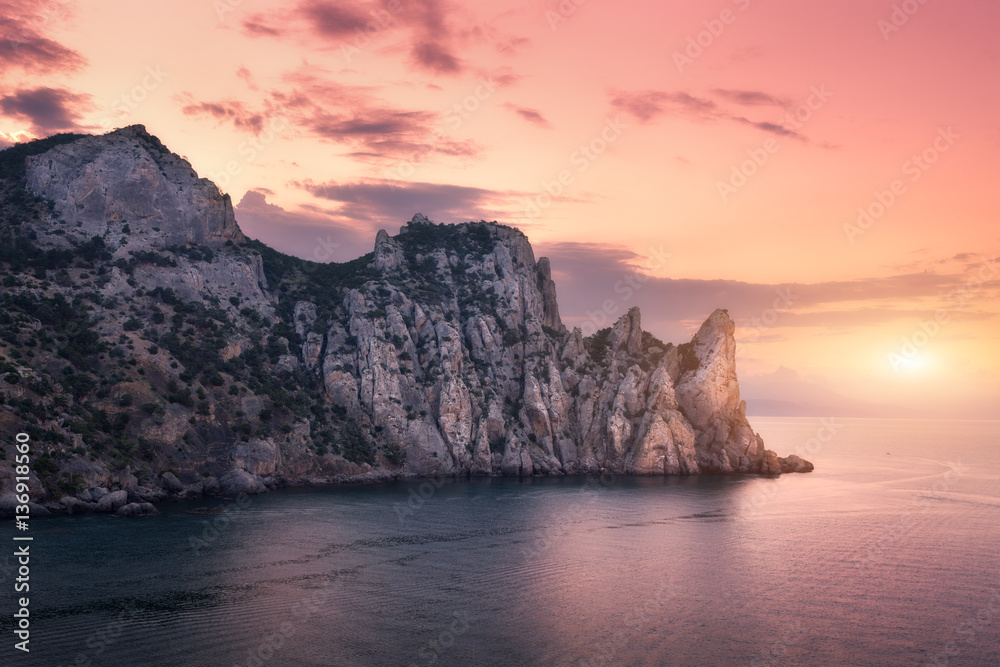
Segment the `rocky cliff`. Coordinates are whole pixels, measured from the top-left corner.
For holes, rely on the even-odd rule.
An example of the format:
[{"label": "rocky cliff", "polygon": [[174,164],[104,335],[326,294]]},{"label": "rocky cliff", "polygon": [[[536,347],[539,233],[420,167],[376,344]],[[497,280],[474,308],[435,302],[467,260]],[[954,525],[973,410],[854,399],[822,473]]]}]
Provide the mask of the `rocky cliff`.
[{"label": "rocky cliff", "polygon": [[560,475],[610,471],[629,474],[764,473],[810,470],[809,463],[769,452],[746,420],[735,373],[734,325],[725,310],[715,310],[690,342],[675,347],[643,331],[637,308],[588,339],[562,325],[548,259],[536,259],[527,238],[517,229],[485,222],[438,226],[418,214],[394,235],[379,230],[371,254],[343,264],[317,264],[282,255],[241,234],[229,199],[138,125],[100,136],[63,135],[0,152],[3,210],[0,249],[3,282],[0,342],[0,424],[7,446],[0,476],[5,491],[12,487],[13,434],[24,430],[34,441],[33,497],[69,508],[142,511],[141,503],[167,496],[263,489],[274,484],[409,475]]}]

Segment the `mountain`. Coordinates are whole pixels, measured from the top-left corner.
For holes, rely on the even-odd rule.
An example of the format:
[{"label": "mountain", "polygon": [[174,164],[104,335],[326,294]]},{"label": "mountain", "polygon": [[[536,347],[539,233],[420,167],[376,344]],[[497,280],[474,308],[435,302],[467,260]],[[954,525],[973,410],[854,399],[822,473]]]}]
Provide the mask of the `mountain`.
[{"label": "mountain", "polygon": [[4,492],[14,487],[14,434],[24,431],[32,441],[31,497],[55,508],[143,513],[164,496],[256,492],[275,485],[433,475],[552,475],[609,472],[631,474],[762,473],[812,469],[795,455],[782,460],[766,449],[745,418],[735,371],[734,325],[725,310],[713,313],[690,342],[674,347],[641,330],[638,308],[589,338],[562,326],[548,259],[536,259],[522,232],[496,223],[434,224],[418,213],[393,236],[379,230],[373,252],[348,263],[319,264],[284,255],[242,235],[229,198],[139,125],[101,136],[61,135],[0,151],[2,306],[0,310],[0,429],[7,444],[0,474]]}]

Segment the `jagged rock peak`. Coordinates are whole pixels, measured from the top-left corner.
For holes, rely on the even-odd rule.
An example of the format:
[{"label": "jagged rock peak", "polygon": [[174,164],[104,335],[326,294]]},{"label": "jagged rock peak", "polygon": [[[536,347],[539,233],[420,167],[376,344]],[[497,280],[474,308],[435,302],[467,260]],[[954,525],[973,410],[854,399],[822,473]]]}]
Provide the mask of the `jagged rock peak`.
[{"label": "jagged rock peak", "polygon": [[401,267],[405,260],[402,246],[389,235],[386,230],[380,229],[376,236],[374,251],[374,268],[383,273],[389,272],[397,270]]},{"label": "jagged rock peak", "polygon": [[552,279],[550,263],[547,257],[537,259],[536,267],[537,283],[543,298],[543,325],[561,333],[566,330],[560,318],[555,284]]},{"label": "jagged rock peak", "polygon": [[610,345],[613,350],[622,351],[630,355],[638,355],[642,349],[641,313],[638,307],[633,307],[618,320],[612,330],[610,337]]},{"label": "jagged rock peak", "polygon": [[677,397],[695,428],[703,428],[716,418],[735,416],[740,406],[738,382],[735,369],[735,325],[726,310],[718,309],[704,322],[690,343],[682,348],[682,366],[684,373],[678,382]]},{"label": "jagged rock peak", "polygon": [[188,244],[211,245],[228,241],[241,242],[245,239],[236,222],[231,201],[212,181],[199,177],[186,160],[172,153],[141,125],[133,125],[102,135],[86,136],[25,159],[27,187],[34,194],[53,201],[55,214],[67,224],[66,233],[83,239],[120,233],[141,235],[151,247]]}]

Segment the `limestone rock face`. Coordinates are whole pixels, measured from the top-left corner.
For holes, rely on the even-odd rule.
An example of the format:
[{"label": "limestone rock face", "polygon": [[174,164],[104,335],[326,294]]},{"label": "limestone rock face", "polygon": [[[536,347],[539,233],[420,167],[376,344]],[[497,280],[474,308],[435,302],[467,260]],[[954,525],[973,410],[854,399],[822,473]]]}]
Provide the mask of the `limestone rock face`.
[{"label": "limestone rock face", "polygon": [[235,466],[253,475],[272,475],[281,467],[281,452],[274,442],[267,439],[253,438],[249,442],[236,445],[231,454],[232,461]]},{"label": "limestone rock face", "polygon": [[564,331],[565,329],[560,317],[556,295],[555,283],[552,279],[550,262],[546,256],[538,259],[536,267],[538,288],[541,293],[543,301],[543,325],[557,331]]},{"label": "limestone rock face", "polygon": [[384,229],[377,232],[374,254],[374,268],[382,273],[396,271],[401,267],[404,260],[401,246],[392,239]]},{"label": "limestone rock face", "polygon": [[695,427],[703,429],[720,416],[735,415],[739,405],[739,389],[735,369],[735,325],[724,310],[716,310],[701,327],[690,344],[694,367],[685,368],[676,390],[678,401]]},{"label": "limestone rock face", "polygon": [[[549,259],[536,259],[526,236],[515,228],[484,222],[439,226],[418,213],[393,236],[379,229],[372,253],[351,262],[324,265],[284,256],[242,236],[228,197],[138,125],[101,136],[73,139],[25,159],[26,189],[51,203],[31,224],[40,248],[53,251],[99,247],[103,263],[61,279],[50,270],[45,283],[68,303],[90,299],[95,337],[110,351],[106,362],[130,378],[102,393],[77,384],[92,403],[86,414],[101,414],[142,444],[147,462],[112,474],[106,460],[78,455],[94,432],[71,433],[80,410],[51,415],[44,427],[61,431],[68,445],[57,457],[63,473],[85,486],[71,509],[136,514],[162,495],[262,493],[275,483],[349,479],[377,480],[402,475],[553,475],[609,472],[646,475],[809,472],[813,465],[793,455],[782,459],[767,449],[746,418],[736,374],[735,325],[725,310],[713,311],[690,342],[675,347],[642,330],[639,308],[632,308],[611,326],[589,337],[563,326]],[[27,382],[0,387],[10,399],[23,397]],[[14,478],[8,463],[0,462],[0,491]],[[44,497],[45,485],[33,477],[32,499]],[[163,490],[140,485],[139,479],[159,479]],[[24,377],[46,371],[37,363]],[[61,373],[51,384],[70,381]],[[42,324],[25,321],[25,331]]]},{"label": "limestone rock face", "polygon": [[111,232],[120,237],[123,225],[129,225],[129,233],[151,245],[181,245],[189,243],[204,245],[245,239],[235,219],[230,198],[208,179],[200,179],[187,161],[171,153],[139,124],[101,136],[88,137],[56,147],[42,155],[30,157],[26,160],[28,186],[33,192],[54,202],[56,211],[68,224],[67,232],[90,237]]},{"label": "limestone rock face", "polygon": [[[560,319],[548,260],[534,261],[530,245],[519,231],[495,225],[471,223],[443,231],[419,214],[394,237],[379,231],[372,268],[384,276],[359,289],[349,289],[327,328],[321,372],[327,398],[352,420],[373,425],[383,446],[401,447],[407,454],[404,471],[411,474],[573,474],[607,470],[630,474],[765,473],[782,468],[748,424],[741,406],[735,368],[735,326],[725,310],[714,311],[691,342],[679,348],[658,341],[642,331],[640,310],[632,308],[609,329],[585,340],[579,330],[567,332]],[[448,298],[429,299],[409,286],[426,282]],[[311,357],[320,343],[305,339],[302,357]],[[428,243],[431,235],[439,236],[438,245]],[[785,469],[806,469],[789,463]]]}]

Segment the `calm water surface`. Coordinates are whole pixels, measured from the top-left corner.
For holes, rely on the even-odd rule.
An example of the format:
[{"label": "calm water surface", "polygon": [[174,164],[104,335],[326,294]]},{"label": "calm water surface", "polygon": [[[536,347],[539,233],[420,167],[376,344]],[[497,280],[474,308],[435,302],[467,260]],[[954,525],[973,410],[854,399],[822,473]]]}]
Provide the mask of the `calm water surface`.
[{"label": "calm water surface", "polygon": [[241,508],[229,499],[226,515],[200,516],[182,513],[205,502],[165,505],[160,517],[130,520],[93,516],[36,520],[32,527],[32,653],[26,657],[11,650],[12,572],[3,571],[0,663],[14,665],[683,665],[1000,665],[1000,422],[840,420],[832,438],[817,419],[753,418],[769,447],[783,454],[811,445],[816,473],[780,477],[488,479],[433,484],[414,482],[374,487],[286,490],[252,498]]}]

